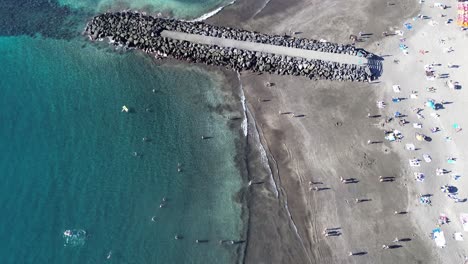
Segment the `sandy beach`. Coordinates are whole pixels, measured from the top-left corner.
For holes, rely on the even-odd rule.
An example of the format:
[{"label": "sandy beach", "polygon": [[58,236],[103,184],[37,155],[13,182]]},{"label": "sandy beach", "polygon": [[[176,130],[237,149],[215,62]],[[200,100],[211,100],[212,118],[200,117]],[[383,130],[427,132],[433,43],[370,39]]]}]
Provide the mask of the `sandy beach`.
[{"label": "sandy beach", "polygon": [[[464,232],[459,219],[460,213],[468,213],[466,202],[456,203],[439,189],[443,185],[457,186],[459,199],[466,198],[467,181],[463,165],[467,150],[463,147],[468,143],[463,130],[457,132],[453,125],[464,126],[464,107],[468,99],[465,86],[468,82],[464,69],[468,64],[466,47],[468,43],[467,34],[454,24],[445,25],[447,18],[455,19],[456,1],[444,3],[452,7],[445,10],[433,7],[434,1],[427,1],[421,4],[415,1],[256,1],[239,0],[206,22],[275,34],[300,32],[299,36],[349,44],[349,35],[361,32],[363,41],[356,44],[383,57],[383,74],[375,83],[360,83],[316,81],[301,78],[241,72],[240,80],[246,99],[249,117],[249,178],[256,183],[250,186],[249,198],[250,218],[245,263],[464,263],[467,245],[466,241],[455,241],[452,237],[454,232]],[[448,244],[444,248],[438,248],[430,236],[441,213],[448,215],[450,223],[440,225]],[[397,129],[405,136],[400,142],[390,142],[384,139],[384,130]],[[427,81],[423,67],[430,64],[437,74],[449,77]],[[397,111],[403,113],[408,123],[402,127],[396,120],[385,123],[385,117],[392,116]],[[443,109],[431,110],[425,104],[428,99],[443,103]],[[456,90],[445,87],[446,80],[459,81],[463,89]],[[430,195],[432,206],[419,203],[419,194]],[[398,29],[404,31],[404,35],[382,37],[382,31],[393,32]],[[432,139],[421,143],[414,136],[419,132]],[[420,167],[410,167],[408,160],[414,158],[420,159]],[[326,237],[322,232],[327,228],[332,228],[337,236]],[[399,48],[403,38],[409,52],[406,56]],[[415,181],[414,172],[426,175],[423,182]],[[451,172],[439,176],[435,175],[438,167]],[[414,144],[418,150],[405,151],[405,144]],[[421,119],[411,110],[417,107],[422,108]],[[386,107],[380,110],[376,105],[377,101],[385,101]],[[430,154],[432,161],[426,164],[422,154]],[[404,30],[403,25],[409,21],[414,27],[410,30]],[[400,85],[401,93],[394,93],[392,85]],[[420,13],[431,18],[412,20]],[[435,87],[435,93],[426,91],[425,87]],[[431,134],[432,127],[438,127],[441,131]],[[417,99],[411,99],[411,91],[417,92]],[[398,103],[392,103],[392,97],[402,98]],[[354,183],[343,183],[341,179],[352,179]],[[414,128],[412,123],[421,123],[422,128]],[[456,162],[448,164],[447,158],[453,158]],[[437,119],[431,116],[432,111],[438,115]],[[448,68],[448,64],[460,66]],[[379,181],[382,177],[390,181]]]}]

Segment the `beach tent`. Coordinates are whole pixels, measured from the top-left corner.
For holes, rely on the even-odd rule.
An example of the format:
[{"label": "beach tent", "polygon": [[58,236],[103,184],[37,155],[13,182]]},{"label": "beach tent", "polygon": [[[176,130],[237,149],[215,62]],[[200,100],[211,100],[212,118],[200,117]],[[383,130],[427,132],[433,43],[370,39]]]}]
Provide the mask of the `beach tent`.
[{"label": "beach tent", "polygon": [[468,0],[458,0],[457,19],[457,24],[462,27],[468,27]]},{"label": "beach tent", "polygon": [[435,242],[438,247],[442,248],[446,246],[446,242],[445,237],[443,231],[439,228],[437,228],[433,230],[433,238]]}]

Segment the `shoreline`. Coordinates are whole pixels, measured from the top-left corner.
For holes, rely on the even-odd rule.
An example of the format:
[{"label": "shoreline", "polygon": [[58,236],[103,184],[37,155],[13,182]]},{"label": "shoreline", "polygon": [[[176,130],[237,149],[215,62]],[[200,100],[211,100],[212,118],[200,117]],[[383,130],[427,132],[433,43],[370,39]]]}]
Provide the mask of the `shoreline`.
[{"label": "shoreline", "polygon": [[[261,176],[262,184],[245,187],[242,196],[247,202],[245,206],[247,215],[245,252],[239,254],[239,262],[246,263],[363,263],[433,262],[436,257],[444,256],[458,262],[461,253],[454,250],[447,250],[451,255],[433,251],[431,241],[426,238],[426,231],[431,228],[431,221],[422,217],[432,212],[427,208],[421,208],[414,200],[416,193],[428,190],[409,180],[413,173],[406,163],[408,155],[396,143],[366,144],[367,140],[382,138],[382,128],[377,120],[366,118],[366,113],[375,112],[375,101],[382,100],[391,101],[392,92],[388,89],[394,82],[390,77],[397,79],[406,76],[391,65],[392,57],[384,60],[385,72],[378,82],[367,84],[341,84],[336,82],[320,81],[308,83],[304,79],[264,74],[259,76],[243,71],[228,82],[233,90],[240,89],[239,96],[247,126],[241,127],[240,134],[247,132],[245,147],[245,176],[248,180],[257,179],[258,175],[271,175],[271,179]],[[280,34],[297,27],[304,34],[309,34],[316,38],[320,35],[335,42],[345,41],[350,32],[369,32],[370,36],[358,45],[387,57],[395,53],[395,37],[380,37],[381,30],[410,20],[412,16],[425,10],[407,1],[399,2],[396,8],[380,17],[368,10],[387,10],[394,7],[381,5],[368,1],[353,13],[355,17],[347,25],[335,30],[314,27],[312,21],[319,22],[328,19],[321,17],[307,19],[303,16],[325,10],[326,16],[337,15],[324,4],[318,4],[312,8],[306,7],[307,1],[299,1],[282,13],[277,8],[283,5],[274,0],[265,2],[258,10],[252,8],[251,17],[242,22],[243,27],[256,31],[261,28],[268,32]],[[228,25],[238,22],[231,17],[249,16],[249,14],[235,14],[250,4],[240,0],[207,19],[217,25]],[[404,238],[407,243],[400,242],[398,250],[391,250],[391,255],[379,246],[389,244],[395,236]],[[339,226],[340,234],[338,238],[324,238],[320,231],[331,226]],[[353,175],[359,180],[357,184],[343,185],[338,178]],[[379,184],[376,174],[392,178],[392,183]],[[304,118],[278,115],[278,111],[296,113]],[[363,252],[359,258],[349,258],[347,252]],[[450,154],[460,157],[466,155],[455,148]],[[407,79],[412,79],[417,71],[408,69]],[[402,81],[406,87],[417,87],[418,83]],[[452,221],[457,222],[456,211],[451,209],[450,213]],[[358,198],[369,201],[359,205],[351,202]],[[426,184],[436,191],[441,182]],[[380,112],[384,117],[394,113],[386,109]],[[412,61],[401,64],[413,67],[418,63]],[[433,143],[431,149],[441,150],[442,146]],[[365,21],[370,28],[358,28]],[[318,185],[325,191],[311,191]],[[420,38],[414,46],[425,44]],[[289,13],[304,7],[304,12]],[[416,28],[413,35],[419,34],[422,29]],[[265,82],[274,84],[265,88]],[[268,163],[261,162],[265,155]],[[407,44],[415,38],[409,36]],[[239,88],[232,86],[238,81]],[[406,212],[401,216],[395,212]],[[407,15],[402,17],[398,10]],[[460,113],[463,108],[456,107]],[[302,23],[305,18],[308,24]],[[445,123],[444,128],[451,126]]]},{"label": "shoreline", "polygon": [[[249,144],[247,143],[248,137],[244,133],[244,129],[241,124],[239,127],[237,124],[240,120],[234,119],[230,120],[231,114],[236,117],[243,112],[242,101],[239,84],[240,84],[237,74],[230,70],[208,65],[198,64],[188,64],[175,59],[169,58],[162,60],[149,57],[155,64],[164,67],[172,67],[193,68],[198,69],[205,73],[215,72],[217,74],[221,75],[224,80],[220,83],[224,83],[222,91],[230,94],[234,101],[228,103],[230,106],[235,105],[238,107],[226,109],[230,114],[226,115],[226,126],[233,134],[238,134],[238,138],[234,143],[236,151],[233,162],[237,169],[243,183],[237,191],[233,193],[233,202],[238,204],[241,208],[240,220],[243,224],[238,241],[245,241],[239,243],[236,249],[237,253],[232,255],[236,259],[235,263],[245,263],[246,251],[248,243],[248,238],[250,213],[248,201],[249,188],[246,184],[248,183],[250,176],[250,170],[255,171],[255,169],[249,169],[250,166],[254,168],[258,165],[254,162],[249,162],[247,158]],[[133,50],[141,55],[148,58],[148,54],[140,50]],[[225,115],[225,113],[219,115]]]}]

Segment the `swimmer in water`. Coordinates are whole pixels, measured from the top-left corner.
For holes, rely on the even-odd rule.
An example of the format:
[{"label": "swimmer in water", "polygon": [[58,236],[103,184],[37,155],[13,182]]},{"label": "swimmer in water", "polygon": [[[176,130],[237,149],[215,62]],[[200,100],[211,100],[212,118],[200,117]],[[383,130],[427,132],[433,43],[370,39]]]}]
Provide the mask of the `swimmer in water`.
[{"label": "swimmer in water", "polygon": [[156,222],[157,219],[156,216],[153,216],[151,219],[151,221]]}]

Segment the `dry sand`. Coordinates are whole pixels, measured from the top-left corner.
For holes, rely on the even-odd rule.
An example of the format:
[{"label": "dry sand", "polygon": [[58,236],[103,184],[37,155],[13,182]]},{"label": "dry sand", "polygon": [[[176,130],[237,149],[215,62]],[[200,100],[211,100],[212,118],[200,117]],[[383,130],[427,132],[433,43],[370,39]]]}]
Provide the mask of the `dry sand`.
[{"label": "dry sand", "polygon": [[[406,179],[410,182],[416,182],[412,178],[414,172],[420,172],[426,174],[426,180],[422,183],[416,183],[408,184],[410,202],[409,208],[417,233],[428,235],[436,227],[438,215],[444,212],[449,218],[451,223],[442,226],[447,242],[447,247],[443,249],[436,248],[434,242],[427,239],[437,256],[432,262],[437,263],[464,263],[464,257],[468,255],[468,243],[453,240],[452,236],[454,232],[463,232],[459,217],[461,213],[468,213],[468,203],[456,203],[439,190],[441,186],[447,184],[457,187],[460,199],[467,198],[468,179],[466,177],[464,163],[468,153],[466,131],[457,132],[453,127],[453,123],[463,126],[466,122],[466,109],[468,98],[466,90],[468,82],[468,76],[465,69],[468,65],[468,32],[460,30],[454,23],[446,26],[445,21],[450,18],[454,19],[455,9],[455,1],[446,2],[453,7],[445,10],[431,7],[434,1],[428,1],[422,5],[421,13],[432,18],[426,19],[411,21],[416,29],[404,35],[405,43],[409,48],[409,55],[404,55],[398,48],[401,36],[390,38],[382,48],[381,53],[389,56],[384,66],[386,72],[381,79],[382,83],[377,85],[386,101],[390,101],[392,97],[410,97],[411,90],[418,91],[418,99],[409,99],[397,104],[392,104],[385,110],[389,114],[395,111],[400,111],[408,114],[407,120],[413,123],[420,123],[424,126],[420,129],[416,129],[410,124],[400,129],[406,136],[402,143],[395,146],[402,159]],[[448,77],[430,81],[426,79],[424,72],[424,65],[436,63],[434,70],[439,74],[448,74]],[[416,157],[422,160],[423,152],[432,155],[432,163],[424,163],[418,168],[409,168],[408,158]],[[417,194],[432,194],[432,207],[419,204],[417,200]],[[436,111],[424,105],[429,98],[439,102],[445,101],[444,108]],[[419,142],[415,139],[414,132],[420,132],[431,137],[431,142]],[[450,89],[444,85],[447,80],[459,81],[462,86],[459,90]],[[414,143],[419,150],[415,151],[405,151],[402,144]],[[418,107],[424,109],[420,113],[426,118],[418,119],[415,113],[410,110]],[[403,89],[399,94],[392,91],[391,86],[399,83]],[[441,176],[436,175],[436,168],[442,168],[451,172]],[[447,164],[447,157],[453,157],[457,159],[455,164]],[[442,131],[434,133],[429,132],[431,127],[439,127]],[[438,90],[433,93],[426,91],[425,87],[433,87]],[[455,51],[448,53],[443,51],[451,46]],[[448,64],[460,65],[458,68],[448,68]],[[453,175],[460,175],[459,180],[454,179]],[[431,20],[437,22],[433,26],[429,24]],[[439,118],[434,118],[430,114],[438,114]],[[399,60],[399,64],[392,63],[394,59]],[[446,141],[445,137],[451,137],[452,141]],[[442,19],[441,14],[449,15]],[[424,49],[425,54],[418,53]]]},{"label": "dry sand", "polygon": [[[249,112],[249,176],[255,181],[265,181],[251,186],[249,199],[250,217],[246,263],[463,263],[465,242],[454,242],[450,235],[456,230],[461,231],[457,213],[466,211],[466,204],[455,204],[437,189],[444,183],[455,183],[447,176],[436,178],[434,168],[440,166],[463,174],[463,162],[467,150],[460,148],[468,143],[462,132],[455,134],[449,127],[456,121],[463,126],[463,107],[466,102],[465,88],[459,91],[446,91],[440,79],[433,83],[439,89],[436,94],[422,95],[426,82],[422,65],[433,62],[461,64],[463,68],[446,70],[456,80],[468,84],[463,72],[468,54],[462,50],[467,44],[466,35],[452,26],[450,33],[441,22],[439,27],[421,26],[426,22],[414,22],[415,28],[406,42],[412,49],[409,56],[403,57],[398,49],[398,37],[381,38],[380,34],[393,26],[402,27],[403,23],[420,12],[417,0],[382,1],[360,0],[306,1],[302,0],[284,1],[280,0],[260,1],[240,0],[207,21],[212,24],[233,26],[267,33],[282,34],[291,31],[302,32],[300,36],[346,43],[350,34],[369,33],[368,39],[357,45],[386,56],[380,83],[370,84],[321,81],[314,82],[304,78],[242,73],[241,80]],[[378,114],[375,101],[383,97],[388,102],[391,95],[391,84],[402,84],[405,96],[409,96],[409,91],[418,89],[422,93],[418,102],[407,100],[400,103],[398,109],[409,114],[412,104],[422,105],[426,97],[453,102],[440,112],[442,118],[432,121],[425,109],[424,133],[429,135],[428,128],[435,124],[443,129],[431,142],[418,145],[422,150],[409,154],[403,150],[405,142],[414,142],[414,130],[408,126],[401,130],[407,136],[402,143],[382,143],[367,145],[367,140],[383,140],[383,132],[378,119],[367,119],[367,113]],[[453,222],[443,227],[448,243],[447,249],[438,249],[428,236],[440,212],[446,212]],[[429,152],[435,160],[420,169],[429,176],[424,183],[414,182],[412,172],[408,167],[408,155],[421,157],[423,152]],[[441,28],[458,55],[443,54],[437,42]],[[416,197],[418,193],[434,193],[432,207],[418,205]],[[336,237],[323,237],[323,228],[338,228],[342,234]],[[459,159],[455,166],[448,168],[444,160],[448,154]],[[456,182],[462,196],[466,195],[462,187],[466,185],[466,175]],[[395,177],[395,181],[384,183],[379,182],[379,175]],[[357,179],[358,183],[346,184],[340,183],[340,177]],[[392,105],[379,114],[386,115],[395,110],[396,105]],[[262,148],[267,158],[268,166],[259,166],[262,162]],[[435,16],[437,10],[424,7],[423,12]],[[419,56],[416,51],[423,48],[430,50],[428,54]],[[320,191],[309,191],[310,183],[324,189]],[[384,244],[402,246],[394,249],[381,249]],[[447,134],[455,140],[446,144],[442,139]],[[399,65],[393,64],[393,55],[402,60]],[[444,12],[453,17],[456,11],[452,8]],[[359,256],[348,256],[349,251],[363,253]],[[354,202],[356,198],[369,200],[358,204]],[[393,211],[407,211],[407,214],[395,215]],[[297,115],[280,115],[279,112],[290,112]],[[396,243],[392,242],[396,237],[406,241]],[[264,85],[267,81],[275,84],[269,88]],[[414,122],[415,116],[410,115],[409,120]],[[395,122],[392,127],[399,128]]]}]

